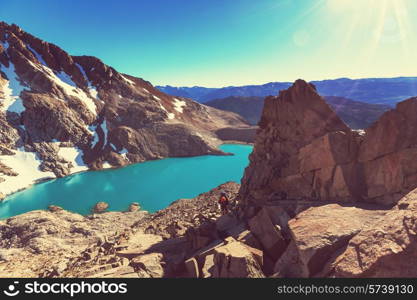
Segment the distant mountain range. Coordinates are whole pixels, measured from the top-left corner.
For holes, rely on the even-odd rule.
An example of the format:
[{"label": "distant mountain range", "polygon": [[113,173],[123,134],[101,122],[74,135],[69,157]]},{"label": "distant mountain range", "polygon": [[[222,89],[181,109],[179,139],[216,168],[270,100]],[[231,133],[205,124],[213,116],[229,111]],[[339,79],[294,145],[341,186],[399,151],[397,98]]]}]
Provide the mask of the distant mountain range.
[{"label": "distant mountain range", "polygon": [[[365,103],[341,97],[329,96],[324,97],[326,101],[346,124],[353,129],[360,129],[367,128],[385,112],[391,108],[389,105]],[[265,97],[242,97],[232,96],[224,98],[211,100],[204,104],[220,109],[237,113],[244,117],[250,124],[257,124],[261,116]]]},{"label": "distant mountain range", "polygon": [[350,128],[355,129],[363,129],[369,127],[373,123],[385,112],[391,109],[392,107],[388,105],[366,103],[352,100],[347,98],[331,96],[323,97],[326,101],[338,115]]},{"label": "distant mountain range", "polygon": [[236,96],[231,96],[224,98],[211,100],[205,103],[206,105],[214,107],[220,109],[234,112],[239,114],[246,119],[249,123],[253,125],[257,124],[259,120],[262,113],[264,102],[265,97],[254,96],[250,97]]},{"label": "distant mountain range", "polygon": [[[332,80],[312,81],[320,95],[327,96],[333,96],[342,97],[363,102],[377,104],[387,104],[392,106],[398,102],[417,95],[417,77],[399,77],[395,78],[377,78],[355,79],[342,78]],[[272,82],[261,85],[233,86],[218,88],[192,87],[157,86],[158,89],[170,95],[191,98],[203,103],[211,100],[224,98],[232,96],[247,97],[257,96],[264,97],[270,95],[277,95],[279,91],[290,87],[293,84],[289,82]]]}]

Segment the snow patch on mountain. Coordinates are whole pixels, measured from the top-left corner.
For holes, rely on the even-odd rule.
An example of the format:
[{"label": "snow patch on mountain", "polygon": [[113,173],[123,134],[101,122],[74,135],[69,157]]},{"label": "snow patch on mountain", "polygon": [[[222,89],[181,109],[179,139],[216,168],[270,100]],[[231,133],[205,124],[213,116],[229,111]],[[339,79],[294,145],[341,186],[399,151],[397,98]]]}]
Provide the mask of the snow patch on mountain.
[{"label": "snow patch on mountain", "polygon": [[127,149],[125,148],[123,148],[119,153],[125,160],[129,161],[128,157],[127,159],[127,154],[129,153]]},{"label": "snow patch on mountain", "polygon": [[175,114],[173,113],[168,112],[166,108],[163,106],[161,102],[162,100],[158,97],[154,95],[153,96],[154,99],[158,100],[160,108],[164,111],[166,112],[167,116],[168,119],[171,120],[175,119]]},{"label": "snow patch on mountain", "polygon": [[65,159],[67,161],[72,163],[73,167],[72,169],[71,167],[71,173],[74,173],[88,170],[87,166],[84,162],[82,158],[83,153],[82,150],[76,147],[61,147],[58,152],[58,155]]},{"label": "snow patch on mountain", "polygon": [[124,81],[131,85],[135,85],[135,83],[131,80],[122,75],[120,75]]},{"label": "snow patch on mountain", "polygon": [[92,136],[93,134],[93,139],[92,143],[91,148],[94,148],[95,146],[98,142],[99,141],[99,137],[96,130],[97,126],[88,126],[88,130],[91,134]]},{"label": "snow patch on mountain", "polygon": [[97,128],[100,126],[104,134],[104,142],[103,147],[107,144],[108,134],[108,130],[106,120],[104,120],[101,124],[96,126],[92,125],[93,126],[88,126],[88,131],[93,135],[93,139],[92,143],[91,148],[94,148],[99,141],[99,136],[97,132]]},{"label": "snow patch on mountain", "polygon": [[23,105],[22,99],[20,98],[20,94],[25,88],[20,82],[16,73],[13,63],[9,62],[9,66],[7,69],[4,65],[0,65],[0,70],[7,75],[8,80],[7,84],[3,87],[2,92],[4,96],[2,103],[2,111],[6,111],[18,113],[18,114],[22,113],[25,109]]},{"label": "snow patch on mountain", "polygon": [[84,69],[80,64],[76,63],[75,64],[79,69],[83,76],[86,81],[89,82],[88,78]]},{"label": "snow patch on mountain", "polygon": [[364,136],[366,134],[365,130],[361,129],[355,129],[357,130],[353,130],[353,131],[358,133],[360,136]]},{"label": "snow patch on mountain", "polygon": [[105,119],[100,126],[104,133],[104,147],[107,143],[108,137],[108,132],[107,123]]},{"label": "snow patch on mountain", "polygon": [[180,113],[183,113],[183,110],[186,105],[186,102],[182,100],[180,100],[176,98],[174,98],[174,109]]},{"label": "snow patch on mountain", "polygon": [[96,105],[91,97],[87,95],[84,91],[76,87],[76,86],[69,76],[66,73],[62,72],[55,74],[50,68],[46,66],[42,66],[42,68],[46,73],[47,75],[66,95],[74,97],[80,100],[90,111],[94,116],[97,116]]},{"label": "snow patch on mountain", "polygon": [[33,184],[42,179],[55,178],[54,173],[50,172],[42,172],[39,168],[41,161],[34,152],[26,152],[23,147],[22,147],[15,151],[15,155],[8,155],[0,156],[0,161],[7,166],[13,169],[13,171],[17,172],[20,176],[2,176],[2,178],[6,180],[0,183],[0,190],[3,194],[7,195],[27,187]]},{"label": "snow patch on mountain", "polygon": [[92,97],[96,99],[98,99],[98,93],[96,88],[94,87],[89,87],[89,92]]},{"label": "snow patch on mountain", "polygon": [[168,119],[170,120],[175,119],[175,114],[173,113],[169,113],[164,106],[160,103],[159,104],[162,110],[166,112],[167,116]]},{"label": "snow patch on mountain", "polygon": [[6,51],[9,47],[9,44],[6,40],[5,42],[0,42],[0,43],[3,47]]},{"label": "snow patch on mountain", "polygon": [[63,71],[56,73],[56,76],[63,82],[73,87],[76,87],[76,85],[73,81],[70,76]]},{"label": "snow patch on mountain", "polygon": [[112,168],[112,164],[111,166],[106,160],[102,165],[103,170],[104,169],[107,169]]},{"label": "snow patch on mountain", "polygon": [[88,90],[91,96],[95,99],[99,100],[98,93],[97,89],[96,88],[88,78],[86,73],[84,69],[80,64],[76,63],[75,64],[79,69],[87,83]]},{"label": "snow patch on mountain", "polygon": [[27,47],[29,51],[31,51],[38,61],[43,65],[47,66],[46,62],[44,60],[40,54],[28,44],[25,46]]}]

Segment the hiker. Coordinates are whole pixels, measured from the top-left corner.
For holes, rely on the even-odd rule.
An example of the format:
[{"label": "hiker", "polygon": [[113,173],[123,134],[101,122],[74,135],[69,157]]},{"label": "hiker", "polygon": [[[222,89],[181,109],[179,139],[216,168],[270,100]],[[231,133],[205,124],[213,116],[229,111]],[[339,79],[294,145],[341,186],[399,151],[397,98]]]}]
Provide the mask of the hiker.
[{"label": "hiker", "polygon": [[226,215],[228,212],[229,199],[228,198],[226,193],[225,192],[221,192],[220,197],[218,202],[220,206],[221,212],[222,215]]}]

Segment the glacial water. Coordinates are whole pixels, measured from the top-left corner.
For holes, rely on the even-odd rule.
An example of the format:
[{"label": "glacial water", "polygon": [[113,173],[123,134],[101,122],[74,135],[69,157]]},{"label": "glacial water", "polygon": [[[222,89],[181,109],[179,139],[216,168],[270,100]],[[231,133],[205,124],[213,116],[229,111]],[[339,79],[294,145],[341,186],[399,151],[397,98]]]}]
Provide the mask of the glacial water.
[{"label": "glacial water", "polygon": [[143,209],[152,212],[165,208],[172,202],[180,198],[192,198],[217,186],[228,181],[240,182],[243,172],[249,161],[248,157],[252,150],[252,146],[226,144],[219,147],[226,152],[233,153],[233,156],[203,156],[184,158],[170,158],[131,165],[123,168],[79,173],[63,178],[41,183],[7,197],[5,201],[0,203],[0,218],[5,218],[38,209],[45,209],[50,205],[58,205],[67,210],[87,215],[96,202],[101,201],[109,202],[109,210],[118,211],[126,210],[130,203],[138,202]]}]

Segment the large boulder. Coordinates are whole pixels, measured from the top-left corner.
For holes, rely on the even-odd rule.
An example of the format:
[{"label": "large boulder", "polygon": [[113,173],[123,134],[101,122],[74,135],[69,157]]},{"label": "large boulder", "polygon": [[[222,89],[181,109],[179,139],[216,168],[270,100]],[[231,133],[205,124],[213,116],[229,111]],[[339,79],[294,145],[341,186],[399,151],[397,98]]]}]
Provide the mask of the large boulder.
[{"label": "large boulder", "polygon": [[277,225],[272,222],[266,209],[262,208],[257,214],[248,221],[249,228],[251,232],[261,244],[266,254],[275,261],[280,257],[285,250],[287,246],[287,242],[283,236],[281,232],[281,228]]},{"label": "large boulder", "polygon": [[108,209],[109,205],[108,203],[104,202],[97,202],[94,206],[92,210],[93,213],[102,213],[106,211]]},{"label": "large boulder", "polygon": [[416,115],[417,109],[417,96],[401,102],[396,105],[396,108],[385,113],[370,127],[366,131],[366,135],[361,147],[359,156],[361,161],[370,161],[382,156],[395,152],[399,150],[409,148],[417,144],[417,138],[415,134],[417,127],[417,119]]},{"label": "large boulder", "polygon": [[216,223],[212,222],[206,222],[204,223],[198,227],[190,227],[186,232],[186,237],[187,239],[190,243],[192,249],[194,250],[198,250],[205,247],[215,240],[217,240],[218,236],[216,228]]},{"label": "large boulder", "polygon": [[132,202],[129,206],[127,211],[130,212],[134,212],[140,210],[140,206],[139,203],[135,202]]},{"label": "large boulder", "polygon": [[290,278],[301,277],[304,271],[301,262],[300,264],[300,259],[297,246],[293,239],[289,244],[286,250],[278,260],[275,264],[273,270],[274,277],[285,277]]},{"label": "large boulder", "polygon": [[234,215],[230,214],[225,214],[227,215],[223,215],[216,219],[216,230],[221,233],[225,233],[235,227],[238,226],[239,221]]},{"label": "large boulder", "polygon": [[402,199],[395,207],[382,217],[351,239],[346,250],[337,258],[333,264],[333,276],[342,277],[417,277],[417,267],[416,263],[417,255],[417,190],[414,190]]},{"label": "large boulder", "polygon": [[49,205],[48,208],[49,211],[52,212],[58,212],[63,210],[63,208],[59,206],[53,205]]},{"label": "large boulder", "polygon": [[253,248],[254,248],[262,250],[262,246],[259,241],[255,236],[250,230],[244,230],[240,232],[239,232],[234,235],[232,235],[232,237],[241,242]]},{"label": "large boulder", "polygon": [[206,257],[203,269],[204,277],[240,278],[242,277],[249,278],[259,278],[264,277],[261,267],[263,263],[262,257],[262,251],[250,247],[229,237],[225,245],[215,248],[213,254]]},{"label": "large boulder", "polygon": [[130,264],[135,270],[139,275],[140,277],[149,278],[163,278],[165,273],[162,265],[163,255],[160,253],[150,253],[136,257],[131,260]]},{"label": "large boulder", "polygon": [[289,221],[289,228],[292,238],[292,242],[283,255],[276,264],[274,271],[282,276],[299,277],[310,277],[319,273],[337,250],[346,246],[350,239],[363,229],[366,226],[382,216],[386,212],[377,210],[369,210],[352,207],[346,207],[336,204],[330,204],[324,206],[312,208],[302,212],[293,219]]},{"label": "large boulder", "polygon": [[417,154],[416,146],[417,140],[415,133],[417,129],[417,120],[416,116],[417,108],[417,98],[412,98],[405,101],[398,103],[395,109],[387,112],[369,128],[366,130],[366,134],[360,148],[358,160],[363,166],[367,189],[366,198],[374,202],[389,204],[395,204],[399,199],[417,186],[417,164],[415,158]]}]

